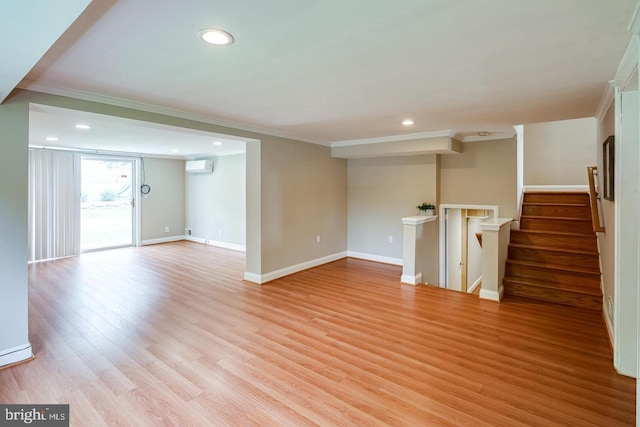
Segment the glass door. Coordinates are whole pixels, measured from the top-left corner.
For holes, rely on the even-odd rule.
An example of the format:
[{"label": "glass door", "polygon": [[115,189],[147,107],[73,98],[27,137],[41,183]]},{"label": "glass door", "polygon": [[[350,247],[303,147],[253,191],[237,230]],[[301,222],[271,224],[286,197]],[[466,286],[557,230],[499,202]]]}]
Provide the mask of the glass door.
[{"label": "glass door", "polygon": [[109,248],[135,245],[135,201],[134,197],[136,185],[134,176],[135,166],[135,160],[108,157],[81,156],[81,251],[88,251]]}]

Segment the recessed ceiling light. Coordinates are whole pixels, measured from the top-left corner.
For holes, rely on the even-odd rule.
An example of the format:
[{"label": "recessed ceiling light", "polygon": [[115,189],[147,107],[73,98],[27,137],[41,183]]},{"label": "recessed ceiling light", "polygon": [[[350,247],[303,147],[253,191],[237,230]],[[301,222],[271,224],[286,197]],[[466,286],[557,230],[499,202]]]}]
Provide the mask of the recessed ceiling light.
[{"label": "recessed ceiling light", "polygon": [[233,36],[229,33],[225,31],[218,29],[204,29],[199,32],[198,35],[201,39],[207,43],[215,45],[231,45],[234,41]]},{"label": "recessed ceiling light", "polygon": [[56,137],[45,137],[46,141],[54,142],[58,141],[58,138]]},{"label": "recessed ceiling light", "polygon": [[176,152],[176,153],[180,151],[178,148],[174,148],[173,150],[172,148],[172,152]]},{"label": "recessed ceiling light", "polygon": [[90,126],[83,124],[77,124],[76,123],[75,128],[80,129],[87,130],[85,129],[90,129]]},{"label": "recessed ceiling light", "polygon": [[414,121],[410,119],[406,119],[402,121],[402,125],[406,126],[410,126],[414,124]]},{"label": "recessed ceiling light", "polygon": [[224,145],[223,144],[223,143],[219,141],[215,141],[214,140],[213,145],[218,146]]}]

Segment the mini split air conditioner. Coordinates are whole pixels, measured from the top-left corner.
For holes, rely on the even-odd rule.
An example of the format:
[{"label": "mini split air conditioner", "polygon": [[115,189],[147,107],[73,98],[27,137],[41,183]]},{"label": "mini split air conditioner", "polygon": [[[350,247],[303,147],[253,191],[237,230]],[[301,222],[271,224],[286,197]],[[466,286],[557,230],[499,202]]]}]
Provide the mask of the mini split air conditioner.
[{"label": "mini split air conditioner", "polygon": [[186,172],[195,174],[198,173],[213,173],[213,160],[193,160],[191,161],[186,161]]}]

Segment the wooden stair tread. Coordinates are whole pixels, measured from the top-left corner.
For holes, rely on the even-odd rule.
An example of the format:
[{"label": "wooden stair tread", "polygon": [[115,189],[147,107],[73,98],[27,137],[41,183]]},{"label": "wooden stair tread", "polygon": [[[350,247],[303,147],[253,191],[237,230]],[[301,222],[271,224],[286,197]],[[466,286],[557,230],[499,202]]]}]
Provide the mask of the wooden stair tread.
[{"label": "wooden stair tread", "polygon": [[555,264],[537,262],[533,261],[525,261],[519,260],[507,259],[506,262],[508,264],[515,264],[524,266],[541,268],[560,271],[578,273],[595,275],[600,276],[600,271],[578,267]]},{"label": "wooden stair tread", "polygon": [[553,195],[557,195],[564,196],[569,194],[572,195],[583,195],[587,196],[590,194],[586,191],[538,191],[534,190],[532,191],[528,190],[524,192],[525,195],[530,194],[537,194],[535,195],[541,194],[553,196]]},{"label": "wooden stair tread", "polygon": [[571,249],[566,249],[553,246],[535,245],[531,245],[520,243],[510,243],[509,247],[528,249],[557,252],[584,255],[592,255],[597,256],[600,254],[596,251],[594,251]]},{"label": "wooden stair tread", "polygon": [[517,230],[512,230],[512,232],[527,233],[537,234],[558,235],[564,236],[587,237],[592,237],[593,239],[597,239],[596,233],[580,233],[572,232],[558,231],[542,230],[522,229]]},{"label": "wooden stair tread", "polygon": [[539,281],[534,281],[529,278],[525,278],[517,276],[504,276],[503,283],[507,284],[511,283],[534,287],[550,289],[554,289],[582,294],[597,296],[603,296],[600,287],[594,286],[588,286],[565,283],[546,281],[541,280]]},{"label": "wooden stair tread", "polygon": [[521,219],[534,219],[555,220],[563,220],[581,222],[591,222],[591,219],[582,218],[576,217],[561,217],[539,216],[523,215],[522,214]]},{"label": "wooden stair tread", "polygon": [[520,229],[511,231],[505,275],[503,282],[505,294],[602,311],[601,277],[597,236],[593,231],[589,194],[585,191],[564,191],[560,192],[534,191],[526,191],[521,204]]},{"label": "wooden stair tread", "polygon": [[551,206],[572,207],[589,207],[591,206],[587,203],[559,203],[539,202],[523,202],[522,205],[533,206]]}]

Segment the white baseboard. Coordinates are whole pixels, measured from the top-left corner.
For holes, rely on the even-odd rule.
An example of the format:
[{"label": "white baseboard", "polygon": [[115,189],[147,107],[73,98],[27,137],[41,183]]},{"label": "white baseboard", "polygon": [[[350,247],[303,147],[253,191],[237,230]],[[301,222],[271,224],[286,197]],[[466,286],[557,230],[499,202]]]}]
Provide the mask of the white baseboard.
[{"label": "white baseboard", "polygon": [[246,246],[244,245],[230,243],[195,237],[193,236],[184,236],[184,240],[186,240],[194,242],[222,248],[243,252],[246,252]]},{"label": "white baseboard", "polygon": [[142,246],[149,245],[165,243],[173,242],[178,241],[185,240],[185,236],[169,236],[171,237],[158,238],[156,239],[142,240],[141,243]]},{"label": "white baseboard", "polygon": [[21,362],[29,359],[33,357],[32,348],[30,342],[20,346],[5,350],[0,353],[0,367],[6,366]]},{"label": "white baseboard", "polygon": [[500,302],[502,298],[504,290],[503,286],[500,286],[498,292],[484,289],[484,288],[480,290],[480,295],[478,296],[482,299],[491,300],[493,301]]},{"label": "white baseboard", "polygon": [[608,310],[604,308],[606,307],[605,303],[603,300],[603,316],[605,320],[606,329],[608,334],[609,343],[611,343],[611,347],[613,347],[613,342],[614,332],[612,322],[609,316],[608,311]]},{"label": "white baseboard", "polygon": [[383,263],[402,266],[403,264],[403,259],[399,258],[386,257],[372,254],[361,253],[361,252],[348,251],[347,256],[349,257],[361,259]]},{"label": "white baseboard", "polygon": [[341,252],[301,263],[264,274],[259,274],[247,272],[244,273],[244,280],[259,284],[263,284],[276,279],[295,273],[341,259],[347,257],[347,252]]},{"label": "white baseboard", "polygon": [[471,293],[481,284],[482,280],[482,276],[481,276],[468,288],[467,293]]},{"label": "white baseboard", "polygon": [[543,191],[566,192],[577,192],[575,191],[584,192],[590,191],[588,185],[525,185],[524,188],[525,192],[528,191]]},{"label": "white baseboard", "polygon": [[244,272],[244,280],[250,282],[258,284],[262,284],[262,280],[261,275],[253,273],[248,272]]},{"label": "white baseboard", "polygon": [[403,274],[401,277],[401,282],[404,283],[413,285],[417,285],[422,283],[422,273],[418,273],[416,276],[408,275]]}]

